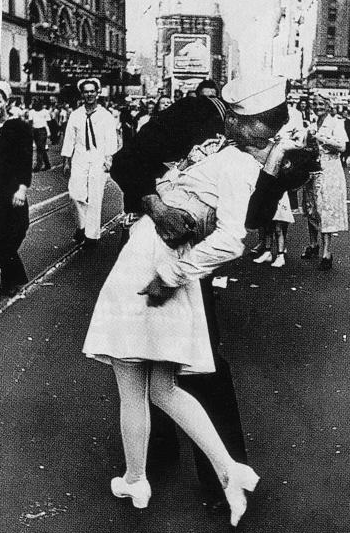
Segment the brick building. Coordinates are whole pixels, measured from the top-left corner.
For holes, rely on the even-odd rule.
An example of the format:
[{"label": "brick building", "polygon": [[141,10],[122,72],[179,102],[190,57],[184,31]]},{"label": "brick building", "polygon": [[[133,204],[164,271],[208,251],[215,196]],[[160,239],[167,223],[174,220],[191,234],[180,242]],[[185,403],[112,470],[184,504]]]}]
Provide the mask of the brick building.
[{"label": "brick building", "polygon": [[[88,75],[100,76],[105,87],[105,94],[121,93],[123,89],[126,65],[125,24],[125,0],[85,0],[81,2],[70,0],[5,0],[3,5],[4,23],[18,10],[21,15],[22,32],[27,34],[27,62],[25,57],[20,59],[21,72],[24,65],[27,74],[26,87],[26,97],[36,94],[44,95],[57,95],[74,87],[78,79]],[[4,68],[1,76],[8,80],[9,74]],[[21,79],[23,85],[23,73]],[[27,22],[23,23],[22,18]]]}]

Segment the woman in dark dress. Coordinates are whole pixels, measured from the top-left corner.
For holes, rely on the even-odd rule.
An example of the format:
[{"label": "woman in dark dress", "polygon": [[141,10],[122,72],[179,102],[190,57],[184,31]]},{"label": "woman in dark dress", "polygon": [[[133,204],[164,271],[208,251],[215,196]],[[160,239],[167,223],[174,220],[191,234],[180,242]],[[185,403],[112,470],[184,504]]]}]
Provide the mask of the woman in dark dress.
[{"label": "woman in dark dress", "polygon": [[6,107],[10,92],[10,86],[1,80],[0,85],[0,246],[1,296],[13,296],[20,287],[25,284],[28,280],[23,264],[18,254],[18,250],[26,234],[29,222],[28,204],[26,198],[27,190],[31,183],[32,161],[33,150],[31,128],[19,118],[8,117]]}]

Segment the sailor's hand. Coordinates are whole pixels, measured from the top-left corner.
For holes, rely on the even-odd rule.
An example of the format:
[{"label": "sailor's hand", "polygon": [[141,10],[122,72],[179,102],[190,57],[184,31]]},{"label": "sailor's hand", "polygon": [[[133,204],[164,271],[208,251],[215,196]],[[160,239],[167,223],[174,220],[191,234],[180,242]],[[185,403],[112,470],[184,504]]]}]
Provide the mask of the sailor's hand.
[{"label": "sailor's hand", "polygon": [[186,211],[168,206],[162,202],[158,195],[148,195],[143,198],[143,204],[145,212],[151,217],[155,224],[157,232],[167,245],[175,249],[181,242],[186,242],[190,237],[195,224],[194,220],[192,218]]},{"label": "sailor's hand", "polygon": [[148,295],[147,304],[149,306],[157,307],[163,305],[175,292],[176,288],[170,287],[164,285],[162,279],[157,275],[145,288],[138,292],[139,295]]}]

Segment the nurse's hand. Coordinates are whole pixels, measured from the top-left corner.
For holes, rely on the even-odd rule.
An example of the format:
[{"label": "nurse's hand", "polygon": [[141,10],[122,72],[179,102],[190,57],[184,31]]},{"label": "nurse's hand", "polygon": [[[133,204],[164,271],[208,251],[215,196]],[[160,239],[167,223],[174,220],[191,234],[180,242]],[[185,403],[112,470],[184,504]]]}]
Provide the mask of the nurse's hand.
[{"label": "nurse's hand", "polygon": [[170,287],[164,285],[162,279],[157,275],[144,289],[138,292],[139,295],[148,295],[147,306],[157,307],[163,305],[175,292],[176,288]]},{"label": "nurse's hand", "polygon": [[191,216],[186,211],[168,206],[162,202],[158,195],[154,194],[143,197],[143,205],[145,213],[154,221],[157,232],[167,245],[172,248],[176,248],[181,243],[187,242],[191,237],[195,224]]},{"label": "nurse's hand", "polygon": [[285,155],[288,151],[295,150],[301,150],[304,146],[300,141],[300,140],[297,136],[295,139],[291,138],[277,138],[270,151],[267,157],[264,167],[264,171],[268,174],[273,176],[278,177],[281,166]]},{"label": "nurse's hand", "polygon": [[112,156],[105,156],[104,167],[104,171],[108,173],[110,171],[112,164]]},{"label": "nurse's hand", "polygon": [[26,195],[27,187],[24,185],[20,185],[18,189],[13,195],[12,199],[12,203],[13,207],[23,207],[25,203],[26,199]]}]

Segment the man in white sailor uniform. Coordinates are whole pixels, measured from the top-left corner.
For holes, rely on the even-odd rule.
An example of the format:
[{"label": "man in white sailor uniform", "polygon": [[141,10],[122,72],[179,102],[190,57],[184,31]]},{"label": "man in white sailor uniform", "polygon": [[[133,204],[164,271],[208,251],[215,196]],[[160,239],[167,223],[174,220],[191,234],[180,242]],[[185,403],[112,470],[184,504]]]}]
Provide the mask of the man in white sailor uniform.
[{"label": "man in white sailor uniform", "polygon": [[113,154],[117,151],[118,143],[113,116],[104,108],[98,104],[98,97],[101,90],[100,81],[96,78],[82,79],[78,84],[84,103],[83,105],[71,113],[67,126],[61,154],[64,158],[64,175],[70,176],[68,188],[70,196],[75,206],[77,218],[77,229],[73,238],[78,242],[84,242],[85,246],[95,246],[100,238],[101,214],[105,183],[111,166]]}]

